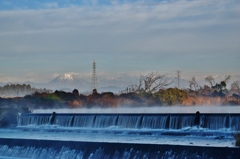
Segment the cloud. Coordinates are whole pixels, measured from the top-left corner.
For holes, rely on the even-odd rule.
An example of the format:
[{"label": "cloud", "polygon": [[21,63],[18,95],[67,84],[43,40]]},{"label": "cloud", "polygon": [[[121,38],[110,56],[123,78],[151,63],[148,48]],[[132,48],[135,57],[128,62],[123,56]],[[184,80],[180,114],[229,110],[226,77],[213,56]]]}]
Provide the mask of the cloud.
[{"label": "cloud", "polygon": [[[208,1],[203,0],[201,1],[180,1],[164,3],[163,2],[155,5],[131,4],[118,5],[114,6],[97,7],[87,7],[69,8],[50,10],[46,10],[8,11],[0,13],[1,18],[10,18],[5,25],[1,26],[1,32],[6,31],[8,32],[13,31],[32,31],[47,30],[71,27],[91,27],[111,26],[118,30],[131,30],[131,31],[137,27],[147,27],[144,29],[160,29],[191,28],[223,24],[228,24],[229,22],[236,23],[238,17],[225,17],[227,22],[222,21],[223,17],[213,16],[216,14],[226,14],[232,11],[224,10],[221,6],[221,2],[211,3]],[[57,3],[47,3],[46,6],[53,7],[51,6],[57,7]],[[15,22],[16,26],[6,27],[11,23]],[[239,11],[235,10],[234,14],[238,16]],[[233,5],[230,9],[240,8]],[[130,29],[121,28],[125,26]],[[25,23],[29,20],[30,24]]]},{"label": "cloud", "polygon": [[[6,21],[0,28],[0,35],[4,36],[22,36],[26,35],[26,42],[28,37],[35,37],[43,40],[42,38],[55,38],[59,37],[62,38],[66,35],[72,35],[69,42],[74,39],[84,43],[84,48],[76,47],[76,50],[94,52],[98,50],[108,51],[113,51],[112,46],[116,47],[116,43],[120,44],[122,52],[129,51],[136,51],[143,50],[156,51],[160,48],[153,43],[163,43],[166,49],[162,49],[165,51],[169,49],[165,43],[171,41],[176,47],[183,46],[182,41],[183,37],[188,42],[192,42],[193,38],[199,36],[199,42],[207,34],[215,29],[221,28],[228,29],[228,27],[235,27],[234,29],[240,25],[240,23],[237,17],[228,17],[228,14],[240,15],[239,11],[229,11],[221,7],[222,3],[215,1],[215,3],[203,0],[201,1],[181,1],[174,1],[158,3],[157,5],[131,4],[118,5],[114,6],[96,7],[82,7],[67,9],[69,8],[50,10],[42,10],[18,11],[4,12],[0,14],[1,21]],[[32,50],[26,46],[16,46],[15,50]],[[89,45],[95,42],[95,49],[91,49]],[[60,40],[67,45],[68,41]],[[231,5],[231,9],[238,8]],[[144,48],[137,49],[145,44]],[[232,31],[227,31],[231,36]],[[223,14],[226,16],[215,16]],[[53,7],[53,4],[48,5]],[[223,31],[220,30],[217,34]],[[174,42],[173,38],[175,39],[176,43]],[[200,45],[196,43],[193,45]]]},{"label": "cloud", "polygon": [[53,2],[51,3],[44,3],[44,6],[47,8],[58,8],[58,3],[57,2]]},{"label": "cloud", "polygon": [[[212,0],[173,0],[169,1],[139,1],[125,2],[116,1],[102,5],[95,1],[87,2],[80,6],[73,3],[74,7],[58,8],[64,6],[60,2],[56,3],[45,3],[45,8],[36,10],[22,10],[0,11],[0,56],[13,65],[25,69],[30,66],[34,65],[34,69],[60,73],[73,71],[78,72],[75,66],[81,64],[83,65],[82,70],[87,69],[86,65],[95,59],[99,62],[136,66],[149,70],[153,69],[172,70],[183,69],[211,69],[214,71],[222,69],[226,72],[232,70],[236,72],[236,68],[240,67],[238,63],[239,56],[240,24],[240,2],[237,0],[226,1]],[[220,65],[218,64],[225,60],[227,64]],[[69,3],[64,5],[69,7]],[[9,67],[6,63],[5,67]]]}]

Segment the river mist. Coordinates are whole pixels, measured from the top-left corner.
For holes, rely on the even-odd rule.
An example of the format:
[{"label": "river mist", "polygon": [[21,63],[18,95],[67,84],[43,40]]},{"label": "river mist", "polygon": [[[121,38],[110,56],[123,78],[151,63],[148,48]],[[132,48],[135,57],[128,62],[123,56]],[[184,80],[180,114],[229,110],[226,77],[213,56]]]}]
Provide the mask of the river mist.
[{"label": "river mist", "polygon": [[31,111],[34,113],[50,113],[54,112],[59,113],[142,113],[140,114],[149,113],[195,113],[198,111],[201,113],[240,113],[240,107],[238,106],[169,106],[161,107],[157,106],[155,107],[137,107],[139,108],[134,107],[130,107],[112,108],[87,108],[67,109],[36,109]]}]

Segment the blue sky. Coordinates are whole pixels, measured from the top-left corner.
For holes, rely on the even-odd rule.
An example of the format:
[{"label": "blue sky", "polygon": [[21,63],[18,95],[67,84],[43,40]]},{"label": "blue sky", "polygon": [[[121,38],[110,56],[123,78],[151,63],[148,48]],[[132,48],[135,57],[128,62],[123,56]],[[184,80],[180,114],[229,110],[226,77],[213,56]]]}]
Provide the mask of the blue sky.
[{"label": "blue sky", "polygon": [[207,75],[211,74],[217,78],[222,78],[229,73],[236,80],[240,80],[240,44],[240,0],[171,0],[159,1],[155,0],[149,1],[141,0],[124,0],[120,1],[116,0],[109,1],[85,0],[61,0],[57,1],[43,0],[2,0],[0,3],[0,82],[22,82],[26,81],[39,82],[47,82],[58,75],[69,72],[74,72],[87,77],[91,76],[92,61],[96,59],[97,65],[97,73],[106,75],[123,76],[123,74],[137,75],[146,73],[152,71],[158,71],[162,73],[167,73],[171,76],[176,76],[176,70],[181,70],[183,78],[188,79],[194,76],[198,79],[202,79]]}]

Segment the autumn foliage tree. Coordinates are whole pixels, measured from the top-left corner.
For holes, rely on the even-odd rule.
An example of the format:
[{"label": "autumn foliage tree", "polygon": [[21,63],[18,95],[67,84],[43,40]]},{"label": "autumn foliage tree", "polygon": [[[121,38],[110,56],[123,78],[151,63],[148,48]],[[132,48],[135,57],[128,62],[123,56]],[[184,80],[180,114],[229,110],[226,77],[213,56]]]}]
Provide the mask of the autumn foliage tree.
[{"label": "autumn foliage tree", "polygon": [[154,95],[158,98],[162,104],[163,105],[181,105],[181,104],[188,96],[187,92],[184,90],[183,90],[176,88],[168,88],[170,89],[161,90],[157,93]]}]

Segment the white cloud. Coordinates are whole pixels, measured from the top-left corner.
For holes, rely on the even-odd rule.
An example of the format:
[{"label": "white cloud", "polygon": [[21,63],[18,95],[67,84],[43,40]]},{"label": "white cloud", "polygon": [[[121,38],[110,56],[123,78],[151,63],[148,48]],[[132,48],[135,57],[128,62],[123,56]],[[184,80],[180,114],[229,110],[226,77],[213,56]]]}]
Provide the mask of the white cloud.
[{"label": "white cloud", "polygon": [[[191,28],[198,26],[204,26],[226,24],[239,22],[237,17],[233,18],[229,17],[225,17],[226,22],[222,21],[224,17],[219,17],[216,15],[231,12],[227,9],[224,10],[219,1],[207,1],[203,0],[199,1],[185,1],[177,1],[165,3],[159,3],[153,6],[152,5],[134,4],[130,4],[100,7],[82,7],[66,9],[29,11],[8,11],[0,13],[0,17],[10,19],[1,28],[0,32],[13,30],[16,31],[40,30],[51,29],[56,29],[70,27],[87,27],[91,26],[100,27],[109,25],[119,30],[123,26],[131,27],[129,29],[137,27],[141,25],[148,28],[154,26],[159,27],[163,29],[184,27]],[[48,3],[47,6],[53,6],[57,7],[57,3]],[[239,8],[239,6],[232,5],[230,9]],[[18,24],[12,26],[8,23],[13,23]],[[236,9],[234,14],[240,14]],[[198,24],[194,25],[193,26],[193,22]],[[177,20],[182,17],[184,19]]]},{"label": "white cloud", "polygon": [[51,3],[44,3],[44,6],[47,8],[58,8],[58,3],[57,2],[53,2]]},{"label": "white cloud", "polygon": [[[124,64],[135,63],[135,65],[141,64],[145,67],[155,67],[167,70],[168,66],[172,69],[185,69],[191,67],[203,69],[215,67],[213,70],[224,69],[225,65],[217,66],[219,60],[212,60],[217,56],[229,62],[225,73],[231,68],[235,71],[239,65],[235,62],[239,58],[240,24],[240,2],[236,0],[227,1],[223,0],[172,0],[174,1],[156,2],[151,2],[143,1],[135,3],[126,3],[120,4],[116,2],[112,4],[99,7],[95,1],[89,2],[96,5],[89,6],[85,5],[77,7],[54,9],[30,10],[0,11],[0,39],[1,57],[10,57],[20,54],[30,61],[32,60],[32,54],[41,54],[40,60],[45,64],[47,60],[52,61],[41,67],[59,67],[51,72],[60,72],[59,69],[63,69],[67,71],[72,71],[68,68],[75,68],[72,65],[76,64],[97,58],[98,61],[107,62],[111,62],[114,58],[119,63],[126,61]],[[56,3],[47,3],[46,7],[51,8],[60,6]],[[66,64],[66,59],[72,61]],[[43,57],[51,57],[44,60]],[[59,61],[63,60],[63,65]]]}]

